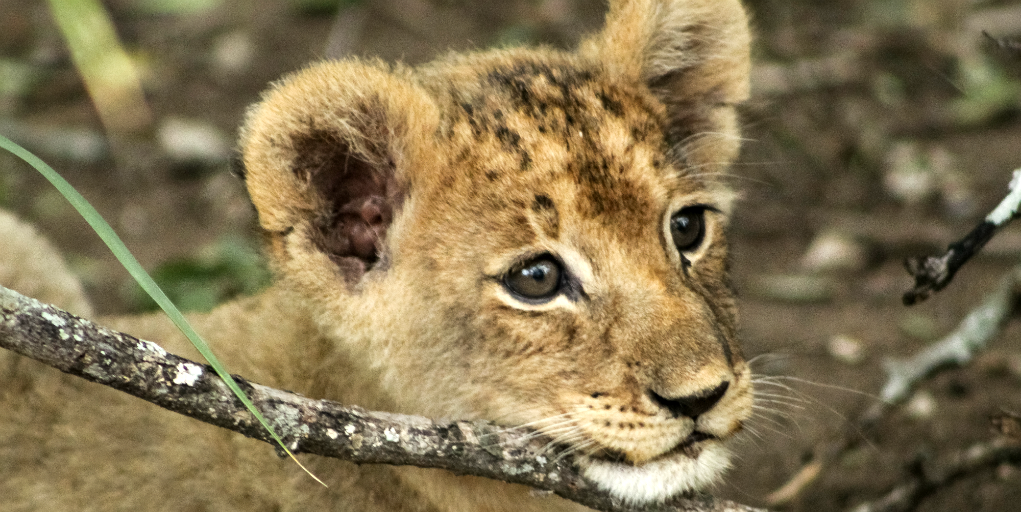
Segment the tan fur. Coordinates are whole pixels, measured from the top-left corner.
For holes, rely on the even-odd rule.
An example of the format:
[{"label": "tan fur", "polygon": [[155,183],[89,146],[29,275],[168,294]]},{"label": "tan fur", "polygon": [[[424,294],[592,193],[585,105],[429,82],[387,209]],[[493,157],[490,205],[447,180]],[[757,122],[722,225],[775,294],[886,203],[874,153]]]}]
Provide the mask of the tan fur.
[{"label": "tan fur", "polygon": [[[701,487],[717,478],[725,464],[723,443],[741,429],[753,403],[748,371],[736,339],[735,306],[728,282],[726,232],[732,194],[717,178],[738,152],[735,106],[746,98],[749,38],[743,9],[733,0],[613,0],[605,30],[582,42],[579,53],[516,49],[450,56],[418,69],[360,60],[319,63],[279,81],[249,113],[240,141],[248,186],[279,281],[260,296],[233,302],[194,319],[232,371],[262,383],[366,407],[431,416],[530,424],[569,445],[588,475],[644,472],[693,480],[683,488]],[[264,445],[157,409],[120,394],[23,364],[0,366],[0,400],[6,413],[0,424],[0,501],[4,510],[565,510],[580,508],[556,497],[529,497],[526,488],[433,470],[355,465],[311,458],[312,469],[331,486],[323,490]],[[541,253],[554,255],[569,275],[557,297],[525,301],[502,283],[509,271]],[[103,320],[109,325],[158,342],[173,352],[196,357],[165,320],[156,316]],[[668,221],[677,210],[707,206],[705,242],[682,255],[673,245]],[[663,400],[703,395],[720,385],[729,388],[713,408],[692,417],[672,413]],[[673,484],[666,489],[623,490],[628,501],[657,501],[679,491]],[[684,441],[697,430],[717,438],[688,446]]]}]

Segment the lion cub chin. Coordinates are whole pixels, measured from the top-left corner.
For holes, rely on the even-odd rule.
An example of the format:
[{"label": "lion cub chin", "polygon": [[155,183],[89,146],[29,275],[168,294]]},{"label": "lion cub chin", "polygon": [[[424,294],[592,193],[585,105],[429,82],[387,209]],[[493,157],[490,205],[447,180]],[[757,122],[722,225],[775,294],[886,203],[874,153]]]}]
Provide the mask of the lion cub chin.
[{"label": "lion cub chin", "polygon": [[[452,56],[418,68],[357,59],[319,63],[281,79],[249,111],[239,139],[245,178],[279,282],[269,291],[196,318],[232,370],[264,383],[357,405],[436,417],[483,419],[535,428],[554,439],[551,456],[571,456],[594,485],[631,504],[655,503],[714,483],[730,465],[726,442],[742,429],[752,410],[751,376],[737,341],[735,304],[728,277],[727,228],[733,195],[721,177],[739,149],[735,107],[747,97],[749,35],[743,9],[735,0],[613,0],[604,29],[583,41],[576,52],[516,48]],[[0,492],[26,508],[73,504],[110,509],[179,509],[182,502],[202,509],[505,510],[571,508],[559,498],[526,498],[523,487],[413,468],[361,467],[337,461],[315,462],[332,489],[312,487],[265,448],[95,389],[69,386],[70,402],[53,403],[41,420],[53,435],[27,435],[32,414],[18,401],[15,426],[0,429],[2,445],[39,446],[39,456],[3,466]],[[114,326],[186,351],[161,318],[111,319]],[[98,419],[88,406],[98,402],[115,404]]]}]

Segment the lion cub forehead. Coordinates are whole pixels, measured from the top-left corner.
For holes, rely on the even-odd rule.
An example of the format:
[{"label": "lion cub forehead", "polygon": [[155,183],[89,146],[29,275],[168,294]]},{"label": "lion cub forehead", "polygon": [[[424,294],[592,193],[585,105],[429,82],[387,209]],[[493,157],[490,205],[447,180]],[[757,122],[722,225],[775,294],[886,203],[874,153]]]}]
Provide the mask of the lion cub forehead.
[{"label": "lion cub forehead", "polygon": [[665,109],[643,86],[611,78],[599,67],[556,53],[511,52],[487,59],[479,58],[456,64],[449,72],[434,78],[428,86],[439,99],[442,120],[437,139],[448,160],[435,178],[450,194],[452,187],[463,188],[470,195],[498,194],[509,198],[520,196],[521,205],[535,204],[537,197],[572,194],[576,211],[589,218],[618,213],[659,212],[674,194],[701,189],[697,181],[688,184],[667,156],[669,152],[664,133]]}]

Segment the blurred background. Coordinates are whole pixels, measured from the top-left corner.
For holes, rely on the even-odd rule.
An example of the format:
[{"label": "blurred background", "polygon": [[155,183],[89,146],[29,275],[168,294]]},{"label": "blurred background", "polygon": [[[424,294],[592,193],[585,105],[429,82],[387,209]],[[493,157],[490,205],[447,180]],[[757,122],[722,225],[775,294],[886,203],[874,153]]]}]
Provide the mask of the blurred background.
[{"label": "blurred background", "polygon": [[[877,414],[886,358],[910,356],[953,330],[1021,260],[1020,221],[1005,227],[944,291],[908,309],[900,296],[913,285],[902,264],[908,256],[936,254],[972,229],[1005,195],[1011,172],[1020,166],[1020,2],[993,0],[747,0],[755,33],[753,97],[743,111],[745,149],[730,178],[743,195],[733,227],[735,282],[741,298],[742,336],[757,373],[766,377],[758,417],[738,447],[737,467],[716,493],[741,502],[787,510],[850,510],[879,501],[901,485],[913,485],[974,445],[1015,438],[1017,459],[976,465],[897,507],[858,510],[1015,511],[1020,509],[1019,427],[1020,361],[1019,291],[1011,320],[970,364],[939,373],[917,387],[909,399]],[[601,24],[606,5],[596,0],[286,0],[253,2],[238,0],[0,0],[0,132],[29,148],[57,169],[95,205],[184,309],[202,310],[238,294],[254,293],[270,279],[260,259],[253,212],[241,181],[229,173],[237,125],[270,81],[313,60],[363,55],[420,64],[445,51],[540,43],[564,49]],[[36,223],[62,250],[103,314],[142,311],[151,307],[74,210],[24,163],[0,153],[0,206]]]}]

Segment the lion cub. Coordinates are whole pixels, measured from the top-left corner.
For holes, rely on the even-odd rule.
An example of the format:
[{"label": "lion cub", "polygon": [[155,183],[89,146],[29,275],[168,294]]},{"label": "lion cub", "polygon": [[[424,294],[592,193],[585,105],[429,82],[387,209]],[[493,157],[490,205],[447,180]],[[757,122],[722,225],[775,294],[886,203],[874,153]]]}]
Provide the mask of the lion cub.
[{"label": "lion cub", "polygon": [[[744,12],[736,0],[612,0],[605,28],[568,53],[545,49],[510,49],[451,56],[418,68],[355,59],[315,64],[276,83],[248,113],[239,138],[245,176],[278,281],[270,290],[193,318],[232,370],[264,384],[371,408],[436,417],[480,419],[533,426],[562,443],[553,453],[569,452],[588,479],[629,503],[652,503],[714,483],[730,463],[725,443],[743,428],[752,408],[751,376],[737,343],[735,306],[727,274],[727,225],[732,195],[719,177],[738,152],[735,106],[747,97],[749,35]],[[264,444],[172,414],[113,391],[57,374],[4,352],[0,366],[0,501],[6,510],[570,510],[580,507],[556,497],[532,497],[524,487],[432,470],[373,466],[310,458],[314,471],[331,486],[323,490]],[[101,321],[189,356],[195,356],[165,320],[154,316]]]}]

